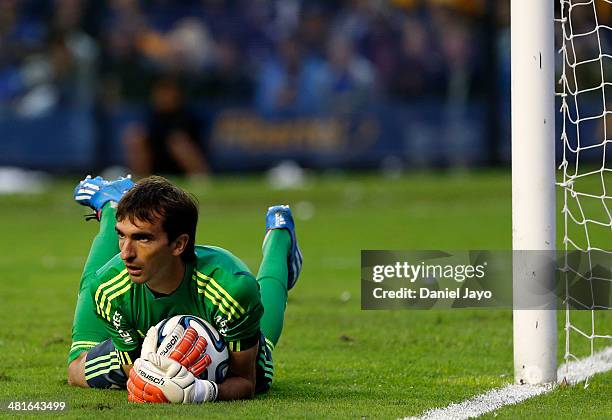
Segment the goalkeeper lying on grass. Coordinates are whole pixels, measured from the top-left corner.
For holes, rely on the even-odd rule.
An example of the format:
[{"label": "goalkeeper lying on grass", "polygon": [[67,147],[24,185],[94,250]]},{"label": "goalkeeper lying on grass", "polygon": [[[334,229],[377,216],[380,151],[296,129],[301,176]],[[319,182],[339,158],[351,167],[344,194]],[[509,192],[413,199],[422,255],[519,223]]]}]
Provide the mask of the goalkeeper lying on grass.
[{"label": "goalkeeper lying on grass", "polygon": [[[69,355],[68,380],[70,385],[96,388],[127,387],[129,400],[136,402],[169,402],[199,403],[204,401],[244,399],[269,389],[273,372],[271,353],[281,334],[288,290],[295,285],[301,269],[302,257],[297,244],[292,216],[288,206],[275,206],[268,210],[262,260],[257,279],[253,276],[243,262],[226,250],[210,246],[195,246],[194,241],[198,216],[198,207],[191,196],[161,177],[150,177],[135,184],[127,177],[110,182],[98,177],[88,177],[77,185],[74,198],[78,203],[91,207],[100,223],[100,231],[94,240],[82,275],[72,331],[72,344]],[[147,342],[156,341],[157,332],[150,328],[162,320],[179,313],[199,316],[212,324],[227,342],[230,353],[228,375],[220,384],[196,378],[190,370],[201,369],[201,358],[193,355],[179,362],[169,358],[147,353]],[[176,386],[184,391],[177,397]],[[140,354],[144,340],[146,349]]]}]

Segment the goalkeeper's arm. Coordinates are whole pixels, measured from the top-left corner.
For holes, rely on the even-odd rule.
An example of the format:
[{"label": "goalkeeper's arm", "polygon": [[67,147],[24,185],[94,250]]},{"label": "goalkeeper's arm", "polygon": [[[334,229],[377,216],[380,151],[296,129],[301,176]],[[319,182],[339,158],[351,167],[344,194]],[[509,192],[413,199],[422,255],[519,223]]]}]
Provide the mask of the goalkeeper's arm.
[{"label": "goalkeeper's arm", "polygon": [[230,360],[228,373],[224,381],[218,385],[218,400],[232,400],[252,398],[254,396],[256,383],[256,359],[258,352],[258,343],[246,350],[238,352],[230,352]]},{"label": "goalkeeper's arm", "polygon": [[69,364],[68,369],[68,383],[70,386],[85,387],[89,387],[85,379],[85,359],[88,352],[82,352],[78,357]]},{"label": "goalkeeper's arm", "polygon": [[[129,372],[131,366],[130,353],[117,351],[114,346],[110,339],[95,346],[88,351],[83,353],[68,366],[68,381],[69,385],[73,386],[97,388],[125,388]],[[133,351],[131,356],[134,357]]]}]

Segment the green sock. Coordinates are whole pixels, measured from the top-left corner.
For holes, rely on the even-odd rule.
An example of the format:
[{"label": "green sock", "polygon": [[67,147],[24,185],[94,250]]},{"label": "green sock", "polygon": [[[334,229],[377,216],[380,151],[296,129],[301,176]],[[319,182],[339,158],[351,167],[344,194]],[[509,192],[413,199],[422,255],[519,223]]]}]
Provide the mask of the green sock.
[{"label": "green sock", "polygon": [[283,229],[274,229],[269,232],[264,240],[263,251],[263,258],[259,270],[257,280],[260,286],[260,291],[264,312],[261,322],[261,329],[266,338],[272,345],[272,349],[277,343],[280,337],[282,331],[284,320],[284,314],[287,302],[287,287],[288,275],[287,258],[291,243],[290,233]]},{"label": "green sock", "polygon": [[86,280],[96,274],[94,273],[119,252],[118,239],[115,229],[116,218],[115,220],[116,209],[109,205],[105,205],[102,210],[101,215],[99,232],[94,239],[91,246],[89,255],[83,269],[80,286],[81,290],[86,283]]}]

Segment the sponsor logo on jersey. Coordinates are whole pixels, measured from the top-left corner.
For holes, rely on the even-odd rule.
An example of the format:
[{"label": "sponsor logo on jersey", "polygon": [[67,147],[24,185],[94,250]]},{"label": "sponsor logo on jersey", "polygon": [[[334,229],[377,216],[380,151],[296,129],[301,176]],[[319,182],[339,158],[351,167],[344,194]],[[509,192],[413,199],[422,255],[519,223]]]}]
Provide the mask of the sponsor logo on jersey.
[{"label": "sponsor logo on jersey", "polygon": [[227,319],[224,318],[219,315],[218,314],[215,318],[215,322],[217,326],[217,329],[220,334],[225,335],[227,332],[228,327],[227,326]]},{"label": "sponsor logo on jersey", "polygon": [[113,315],[112,321],[113,325],[122,339],[123,339],[126,344],[130,344],[134,341],[129,332],[122,329],[120,325],[121,325],[122,315],[117,311],[115,311]]}]

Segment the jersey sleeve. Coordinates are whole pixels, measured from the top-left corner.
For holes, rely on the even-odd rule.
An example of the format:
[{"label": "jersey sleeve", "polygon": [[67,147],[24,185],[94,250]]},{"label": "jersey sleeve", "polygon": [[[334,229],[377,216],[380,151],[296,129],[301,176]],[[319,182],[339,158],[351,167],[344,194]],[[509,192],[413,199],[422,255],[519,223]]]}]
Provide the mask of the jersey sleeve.
[{"label": "jersey sleeve", "polygon": [[247,272],[240,272],[232,274],[220,274],[215,278],[206,276],[203,283],[205,286],[204,295],[213,305],[212,317],[213,323],[228,344],[230,351],[239,351],[247,349],[258,343],[260,335],[260,321],[263,314],[263,308],[259,291],[259,286],[253,275]]},{"label": "jersey sleeve", "polygon": [[138,354],[140,336],[137,330],[128,322],[125,312],[121,306],[132,285],[127,270],[124,270],[109,280],[101,279],[90,289],[94,303],[94,310],[96,314],[103,322],[104,326],[112,341],[123,364],[132,364]]}]

